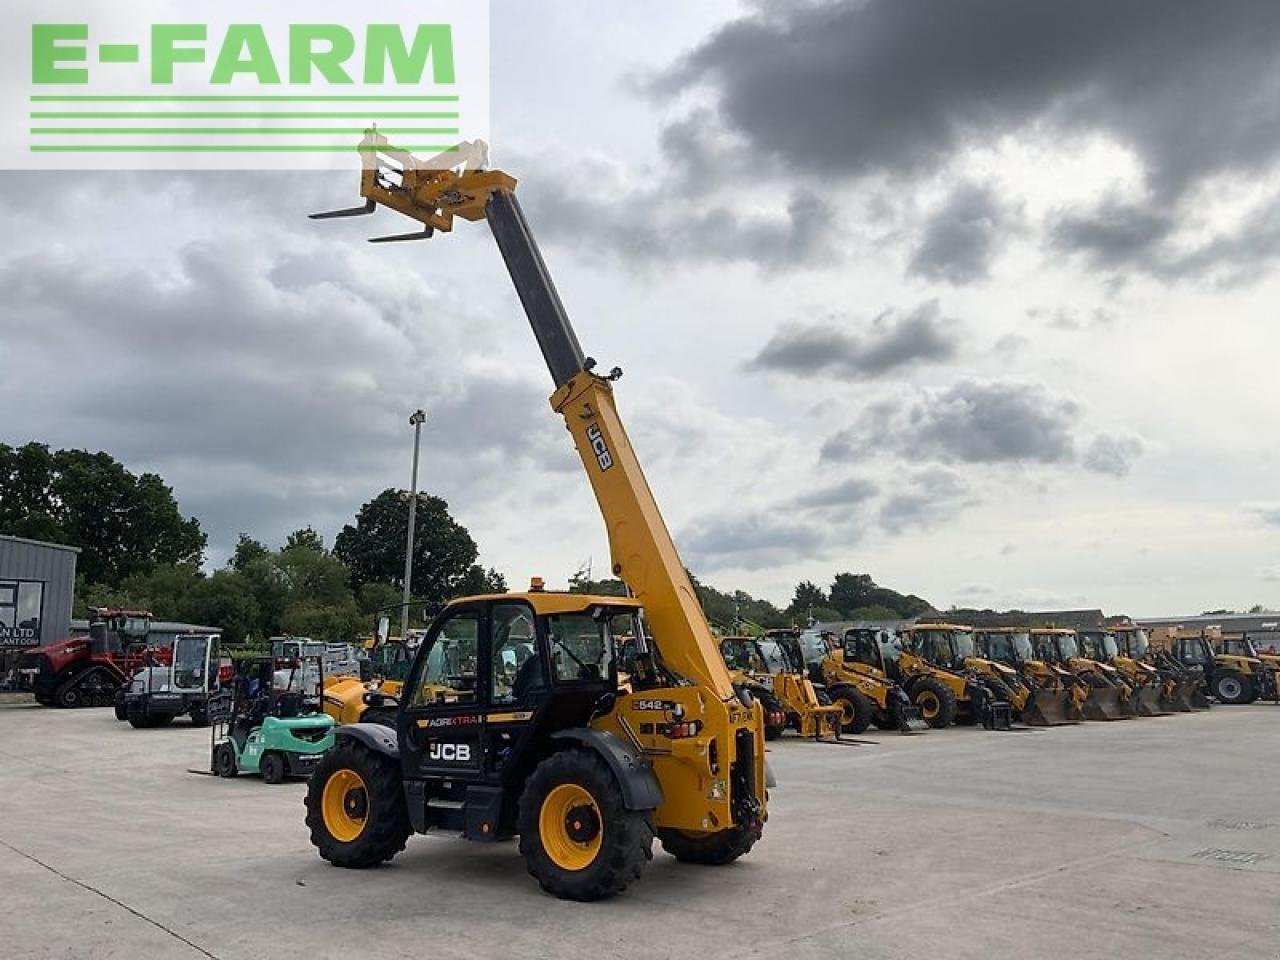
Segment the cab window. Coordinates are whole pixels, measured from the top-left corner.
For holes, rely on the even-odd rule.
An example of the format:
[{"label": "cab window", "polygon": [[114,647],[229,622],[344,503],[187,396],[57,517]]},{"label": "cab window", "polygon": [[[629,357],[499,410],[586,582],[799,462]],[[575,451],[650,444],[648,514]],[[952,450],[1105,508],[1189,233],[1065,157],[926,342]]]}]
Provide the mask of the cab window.
[{"label": "cab window", "polygon": [[477,612],[469,611],[456,614],[445,623],[436,636],[427,655],[412,701],[413,707],[435,704],[472,703],[476,702],[476,671],[480,620]]},{"label": "cab window", "polygon": [[524,691],[536,687],[545,687],[545,680],[537,652],[533,610],[525,604],[497,604],[493,610],[493,636],[490,681],[490,703],[512,704],[523,698]]},{"label": "cab window", "polygon": [[558,682],[602,680],[609,675],[612,656],[612,644],[607,622],[583,613],[555,615],[548,617],[548,640],[554,677]]}]

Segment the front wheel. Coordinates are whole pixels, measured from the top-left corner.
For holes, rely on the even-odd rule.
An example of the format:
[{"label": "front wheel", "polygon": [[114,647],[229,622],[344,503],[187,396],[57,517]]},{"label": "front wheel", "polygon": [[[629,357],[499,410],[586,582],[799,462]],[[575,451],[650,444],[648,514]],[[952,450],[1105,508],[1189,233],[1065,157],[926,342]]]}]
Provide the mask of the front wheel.
[{"label": "front wheel", "polygon": [[956,695],[946,684],[934,677],[925,677],[916,684],[912,693],[912,700],[920,708],[922,717],[931,728],[945,728],[955,721],[957,710]]},{"label": "front wheel", "polygon": [[640,876],[646,863],[652,858],[653,825],[650,811],[627,810],[614,775],[598,755],[582,749],[563,750],[543,760],[528,778],[519,802],[519,848],[529,871],[545,891],[563,899],[583,901],[599,900],[618,894]]},{"label": "front wheel", "polygon": [[223,778],[232,778],[238,775],[238,759],[233,745],[229,742],[223,742],[215,748],[212,759],[213,774]]},{"label": "front wheel", "polygon": [[128,713],[126,704],[122,694],[117,694],[114,698],[114,713],[116,721],[128,721]]},{"label": "front wheel", "polygon": [[681,862],[700,865],[717,866],[726,865],[747,854],[761,835],[759,831],[741,827],[736,827],[712,833],[694,833],[671,829],[659,830],[659,838],[664,850]]},{"label": "front wheel", "polygon": [[310,838],[322,858],[337,866],[357,869],[370,867],[389,860],[402,850],[412,830],[404,797],[398,762],[344,736],[325,753],[310,778],[305,802]]},{"label": "front wheel", "polygon": [[837,686],[832,691],[832,699],[834,704],[840,707],[841,713],[840,719],[842,732],[849,734],[862,734],[873,721],[877,706],[864,694],[852,686]]}]

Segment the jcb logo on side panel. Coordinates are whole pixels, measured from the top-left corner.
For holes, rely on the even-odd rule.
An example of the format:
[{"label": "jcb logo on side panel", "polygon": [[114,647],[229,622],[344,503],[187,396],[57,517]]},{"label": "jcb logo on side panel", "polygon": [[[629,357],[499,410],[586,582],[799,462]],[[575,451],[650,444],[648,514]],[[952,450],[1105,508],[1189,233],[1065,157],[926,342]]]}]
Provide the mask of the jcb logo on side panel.
[{"label": "jcb logo on side panel", "polygon": [[593,423],[586,429],[586,434],[601,470],[605,472],[615,464],[603,436],[597,424]]},{"label": "jcb logo on side panel", "polygon": [[444,762],[469,762],[471,758],[471,749],[469,744],[463,743],[441,743],[437,742],[431,744],[429,750],[429,759]]}]

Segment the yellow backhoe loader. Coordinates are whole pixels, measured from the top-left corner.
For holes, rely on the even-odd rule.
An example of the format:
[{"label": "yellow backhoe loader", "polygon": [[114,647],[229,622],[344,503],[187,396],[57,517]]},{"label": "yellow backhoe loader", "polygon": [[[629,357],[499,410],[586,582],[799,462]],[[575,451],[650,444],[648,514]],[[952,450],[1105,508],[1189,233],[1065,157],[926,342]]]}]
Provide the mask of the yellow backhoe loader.
[{"label": "yellow backhoe loader", "polygon": [[1125,661],[1133,661],[1155,672],[1160,690],[1160,704],[1163,709],[1174,712],[1186,712],[1209,708],[1208,700],[1200,693],[1203,686],[1203,672],[1197,667],[1189,667],[1180,663],[1166,651],[1157,649],[1151,644],[1147,630],[1135,625],[1123,624],[1112,627],[1110,631],[1116,642],[1118,654],[1114,664],[1122,671],[1126,670]]},{"label": "yellow backhoe loader", "polygon": [[796,662],[794,654],[780,638],[737,636],[722,638],[720,648],[737,686],[744,687],[761,702],[765,712],[765,735],[768,740],[778,739],[789,727],[808,739],[840,738],[842,708],[825,703],[801,664]]},{"label": "yellow backhoe loader", "polygon": [[1222,637],[1214,645],[1216,657],[1236,665],[1235,669],[1242,672],[1246,666],[1249,671],[1251,688],[1255,699],[1267,699],[1280,703],[1280,655],[1260,653],[1248,634],[1237,637]]},{"label": "yellow backhoe loader", "polygon": [[1233,639],[1225,641],[1217,631],[1195,631],[1173,628],[1168,633],[1167,642],[1171,653],[1181,664],[1202,670],[1205,682],[1205,692],[1221,704],[1235,705],[1252,703],[1260,698],[1273,699],[1277,697],[1277,677],[1273,669],[1257,655],[1251,642],[1241,642]]},{"label": "yellow backhoe loader", "polygon": [[1022,708],[1018,719],[1031,726],[1050,726],[1077,723],[1084,719],[1079,704],[1087,692],[1074,675],[1053,663],[1036,658],[1028,629],[1017,627],[979,628],[975,633],[976,647],[985,658],[1016,670],[1032,694]]},{"label": "yellow backhoe loader", "polygon": [[1119,647],[1115,634],[1109,630],[1094,629],[1078,631],[1077,638],[1082,656],[1113,667],[1130,690],[1128,701],[1134,715],[1145,717],[1169,715],[1173,711],[1165,706],[1163,678],[1154,666],[1123,654]]},{"label": "yellow backhoe loader", "polygon": [[881,730],[898,730],[906,735],[929,730],[918,708],[898,684],[884,676],[874,676],[855,660],[847,665],[845,647],[832,633],[822,634],[811,630],[797,633],[795,644],[814,684],[822,686],[821,693],[841,710],[841,728],[843,733],[856,735],[864,732],[872,725]]},{"label": "yellow backhoe loader", "polygon": [[[385,206],[421,223],[420,232],[380,240],[413,239],[451,231],[456,218],[488,223],[556,388],[549,401],[570,432],[607,527],[613,574],[626,584],[630,597],[529,592],[468,597],[452,600],[428,627],[406,680],[394,731],[377,723],[337,726],[335,743],[309,779],[305,812],[312,842],[327,861],[350,869],[373,866],[396,856],[412,834],[448,830],[480,843],[517,837],[528,872],[555,897],[591,901],[619,893],[637,879],[650,858],[653,836],[679,861],[719,865],[744,856],[760,838],[768,811],[762,709],[738,695],[613,400],[618,368],[601,377],[578,341],[515,195],[516,179],[501,171],[483,169],[488,152],[482,143],[464,144],[445,155],[421,162],[371,130],[360,145],[362,206],[317,217],[359,216]],[[618,663],[617,640],[630,636],[628,662]]]},{"label": "yellow backhoe loader", "polygon": [[1131,690],[1114,667],[1083,656],[1075,630],[1063,628],[1031,628],[1030,633],[1032,645],[1038,659],[1054,663],[1073,674],[1078,681],[1077,696],[1083,691],[1084,695],[1079,704],[1085,720],[1106,721],[1128,719],[1135,715],[1131,700]]}]

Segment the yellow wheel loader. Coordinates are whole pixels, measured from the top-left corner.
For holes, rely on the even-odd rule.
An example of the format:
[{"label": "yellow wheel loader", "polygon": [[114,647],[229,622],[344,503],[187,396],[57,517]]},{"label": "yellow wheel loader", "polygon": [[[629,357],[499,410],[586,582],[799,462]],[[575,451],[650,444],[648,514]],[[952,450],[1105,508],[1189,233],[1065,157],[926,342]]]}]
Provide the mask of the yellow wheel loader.
[{"label": "yellow wheel loader", "polygon": [[1114,667],[1130,691],[1128,702],[1134,715],[1145,717],[1170,715],[1173,711],[1165,706],[1163,678],[1154,666],[1122,654],[1115,634],[1109,630],[1085,630],[1078,632],[1077,637],[1083,657]]},{"label": "yellow wheel loader", "polygon": [[1086,657],[1082,654],[1075,630],[1063,628],[1032,628],[1030,632],[1031,640],[1037,658],[1056,664],[1071,673],[1078,682],[1076,689],[1079,705],[1085,720],[1107,721],[1128,719],[1135,715],[1130,700],[1132,691],[1114,667]]},{"label": "yellow wheel loader", "polygon": [[976,676],[962,674],[934,665],[911,646],[909,634],[888,629],[856,629],[846,632],[844,664],[846,668],[900,684],[920,712],[925,724],[936,729],[949,726],[962,716],[966,719],[981,717],[984,705],[990,697],[984,685]]},{"label": "yellow wheel loader", "polygon": [[1013,719],[1020,720],[1034,697],[1034,690],[1015,668],[997,660],[986,657],[979,648],[974,630],[970,626],[945,624],[916,624],[914,640],[915,646],[933,663],[939,666],[978,675],[996,699],[1009,703]]},{"label": "yellow wheel loader", "polygon": [[975,633],[977,649],[988,660],[1002,664],[1016,671],[1030,692],[1030,696],[1021,708],[1018,719],[1030,726],[1050,726],[1077,723],[1084,719],[1078,703],[1087,693],[1074,675],[1051,662],[1036,658],[1028,629],[1016,627],[979,628]]},{"label": "yellow wheel loader", "polygon": [[905,734],[922,732],[929,729],[918,708],[898,684],[884,676],[874,676],[853,658],[847,664],[845,648],[832,634],[820,634],[815,631],[806,631],[796,636],[796,646],[814,684],[821,684],[821,693],[841,710],[841,728],[843,733],[856,735],[864,732],[872,725],[881,730],[897,730]]},{"label": "yellow wheel loader", "polygon": [[[482,843],[517,837],[527,870],[548,893],[571,900],[596,900],[622,892],[643,873],[655,836],[680,861],[719,866],[745,855],[760,838],[768,813],[762,708],[739,696],[622,423],[613,394],[620,369],[601,377],[581,347],[515,195],[516,179],[498,170],[484,170],[488,149],[478,141],[422,162],[370,130],[360,145],[362,206],[318,215],[323,218],[369,215],[382,205],[420,222],[421,231],[381,240],[417,239],[451,231],[456,218],[488,223],[555,386],[549,402],[569,430],[606,525],[614,574],[627,586],[629,598],[530,591],[452,600],[427,628],[406,679],[394,730],[372,722],[338,726],[335,743],[309,779],[305,820],[321,857],[338,866],[363,869],[393,858],[413,834],[445,830]],[[628,637],[627,662],[620,663],[620,639]]]},{"label": "yellow wheel loader", "polygon": [[825,703],[804,669],[781,639],[739,636],[722,638],[720,646],[722,654],[738,685],[745,688],[762,703],[765,713],[765,735],[768,740],[778,739],[789,727],[808,739],[839,738],[841,731],[841,707]]},{"label": "yellow wheel loader", "polygon": [[938,622],[918,622],[903,631],[911,650],[932,666],[969,679],[974,693],[970,695],[967,713],[962,699],[960,714],[970,722],[980,722],[989,729],[1009,729],[1014,711],[1020,711],[1030,699],[1030,691],[1011,668],[979,655],[972,627]]}]

